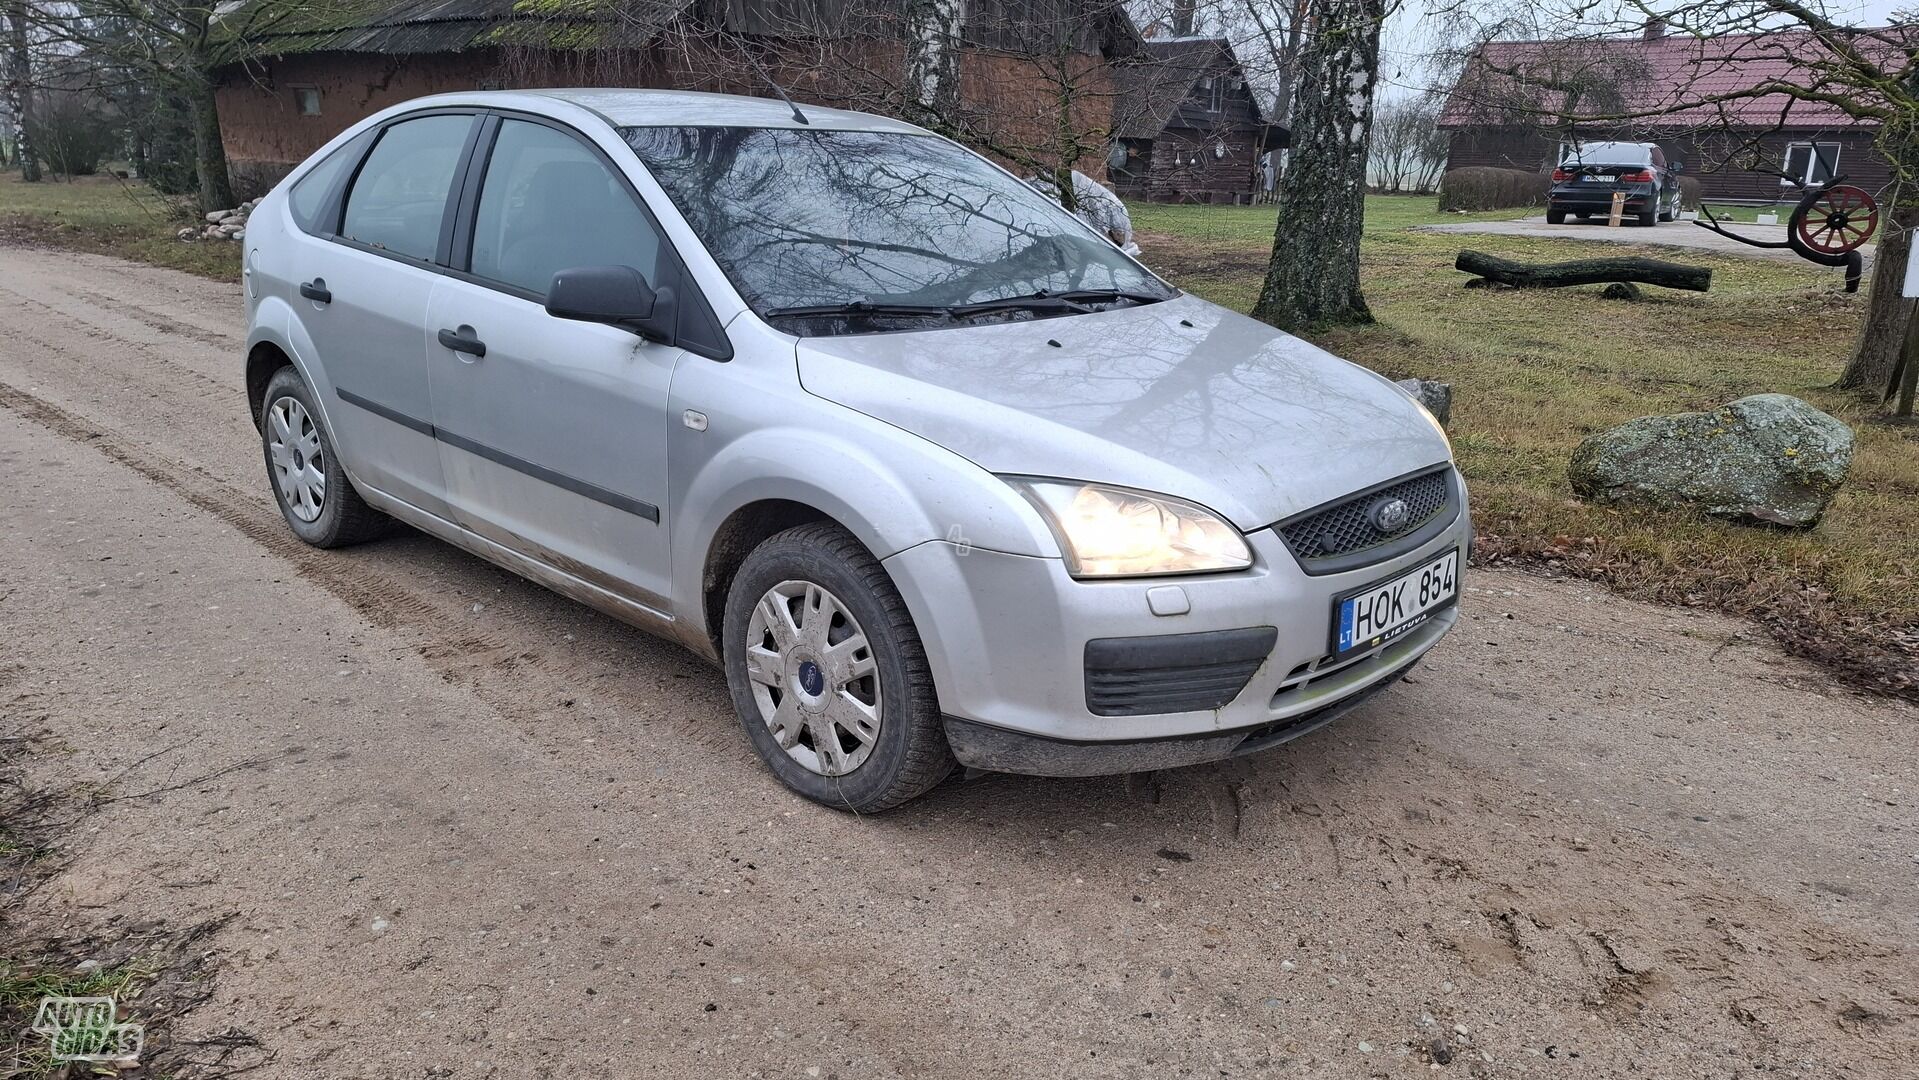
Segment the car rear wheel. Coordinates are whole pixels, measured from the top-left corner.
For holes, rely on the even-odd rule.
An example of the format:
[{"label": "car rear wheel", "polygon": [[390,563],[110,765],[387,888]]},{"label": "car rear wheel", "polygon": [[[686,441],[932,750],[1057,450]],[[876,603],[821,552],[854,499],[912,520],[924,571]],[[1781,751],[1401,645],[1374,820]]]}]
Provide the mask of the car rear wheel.
[{"label": "car rear wheel", "polygon": [[810,523],[777,534],[750,553],[730,585],[724,616],[724,661],[730,693],[747,737],[770,770],[789,788],[828,807],[875,813],[911,800],[941,782],[955,767],[923,648],[906,606],[878,561],[845,529],[830,523]]},{"label": "car rear wheel", "polygon": [[1658,209],[1656,208],[1637,215],[1638,224],[1643,227],[1651,227],[1656,225],[1660,217]]},{"label": "car rear wheel", "polygon": [[1564,224],[1566,217],[1566,211],[1562,208],[1549,208],[1546,215],[1548,224]]},{"label": "car rear wheel", "polygon": [[282,367],[272,376],[263,395],[261,433],[266,465],[274,495],[288,525],[305,543],[322,548],[340,547],[375,538],[390,530],[391,520],[365,503],[347,478],[308,386],[293,367]]}]

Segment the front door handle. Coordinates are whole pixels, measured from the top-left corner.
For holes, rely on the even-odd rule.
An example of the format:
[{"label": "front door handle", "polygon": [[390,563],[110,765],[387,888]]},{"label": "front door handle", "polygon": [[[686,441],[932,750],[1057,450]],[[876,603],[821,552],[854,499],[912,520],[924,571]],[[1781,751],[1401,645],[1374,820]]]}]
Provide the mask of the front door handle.
[{"label": "front door handle", "polygon": [[463,326],[457,330],[440,328],[437,335],[439,343],[445,348],[457,352],[470,354],[477,358],[484,357],[486,350],[484,342],[478,339],[471,327]]},{"label": "front door handle", "polygon": [[299,287],[300,296],[316,302],[326,304],[332,302],[332,295],[322,278],[317,278],[312,281],[303,283]]}]

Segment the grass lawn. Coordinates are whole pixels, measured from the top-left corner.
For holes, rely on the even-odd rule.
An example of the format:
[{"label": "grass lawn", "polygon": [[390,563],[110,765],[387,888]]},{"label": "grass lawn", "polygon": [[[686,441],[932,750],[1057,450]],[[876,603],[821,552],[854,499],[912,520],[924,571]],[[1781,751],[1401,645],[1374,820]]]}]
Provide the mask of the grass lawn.
[{"label": "grass lawn", "polygon": [[[1451,263],[1462,247],[1530,261],[1591,256],[1592,247],[1577,241],[1425,233],[1408,226],[1463,217],[1435,212],[1431,198],[1372,197],[1363,244],[1363,287],[1378,324],[1315,335],[1319,345],[1394,377],[1419,376],[1450,381],[1456,390],[1451,431],[1456,454],[1470,482],[1483,551],[1491,558],[1524,559],[1606,582],[1624,593],[1754,616],[1794,650],[1824,659],[1871,686],[1919,695],[1919,427],[1889,424],[1854,397],[1827,389],[1842,367],[1867,298],[1843,293],[1840,272],[1785,263],[1665,250],[1661,257],[1713,267],[1713,288],[1704,295],[1650,289],[1638,303],[1604,300],[1598,287],[1535,291],[1467,290]],[[1853,425],[1859,441],[1850,479],[1820,527],[1801,532],[1742,527],[1689,515],[1591,507],[1573,499],[1564,471],[1572,449],[1584,435],[1641,415],[1703,409],[1756,392],[1784,392],[1804,398]],[[1261,281],[1276,215],[1274,208],[1132,206],[1146,260],[1186,289],[1243,312],[1250,309]]]},{"label": "grass lawn", "polygon": [[238,280],[241,245],[223,242],[183,242],[176,239],[177,230],[200,220],[190,201],[161,196],[139,181],[123,181],[110,176],[77,177],[71,181],[50,177],[34,184],[22,183],[16,170],[0,174],[0,243],[28,243],[115,255],[223,280]]}]

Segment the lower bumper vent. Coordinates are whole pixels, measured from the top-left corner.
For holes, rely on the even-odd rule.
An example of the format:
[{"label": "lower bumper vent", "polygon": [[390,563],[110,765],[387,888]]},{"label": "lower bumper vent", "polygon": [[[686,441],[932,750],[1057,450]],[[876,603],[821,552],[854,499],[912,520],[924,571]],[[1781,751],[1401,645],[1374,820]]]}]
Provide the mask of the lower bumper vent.
[{"label": "lower bumper vent", "polygon": [[1275,646],[1278,631],[1273,626],[1180,635],[1095,639],[1088,642],[1084,653],[1087,709],[1095,715],[1126,716],[1207,710],[1223,707],[1238,696]]}]

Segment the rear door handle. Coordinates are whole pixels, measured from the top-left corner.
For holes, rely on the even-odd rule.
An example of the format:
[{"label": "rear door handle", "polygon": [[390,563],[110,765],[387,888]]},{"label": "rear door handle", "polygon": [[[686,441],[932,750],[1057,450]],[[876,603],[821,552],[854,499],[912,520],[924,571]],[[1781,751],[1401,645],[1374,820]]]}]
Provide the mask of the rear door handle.
[{"label": "rear door handle", "polygon": [[477,358],[484,357],[486,350],[485,344],[475,336],[472,328],[463,326],[457,330],[447,329],[440,329],[437,336],[440,344],[447,349],[457,352],[470,354]]},{"label": "rear door handle", "polygon": [[328,304],[332,302],[332,294],[321,278],[317,278],[310,282],[302,283],[299,287],[300,296],[319,303]]}]

